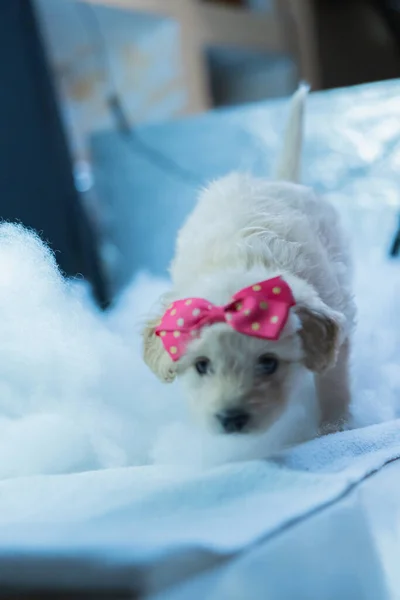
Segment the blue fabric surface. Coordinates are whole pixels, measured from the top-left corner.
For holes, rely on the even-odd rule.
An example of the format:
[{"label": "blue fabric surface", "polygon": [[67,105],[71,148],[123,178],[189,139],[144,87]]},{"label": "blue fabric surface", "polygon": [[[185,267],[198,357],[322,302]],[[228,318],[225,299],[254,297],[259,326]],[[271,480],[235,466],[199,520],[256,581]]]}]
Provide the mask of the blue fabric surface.
[{"label": "blue fabric surface", "polygon": [[[129,137],[116,132],[99,133],[92,141],[92,151],[97,189],[102,208],[107,240],[116,246],[119,258],[113,278],[113,287],[116,292],[127,283],[135,271],[145,268],[156,274],[165,274],[173,252],[176,233],[196,201],[198,189],[209,181],[236,169],[252,172],[267,177],[273,170],[275,157],[279,151],[288,108],[288,100],[278,100],[226,110],[219,110],[196,117],[155,126],[140,127]],[[398,175],[400,163],[400,81],[387,82],[314,94],[309,97],[306,120],[304,151],[304,183],[313,186],[318,192],[327,194],[339,205],[354,203],[352,207],[346,206],[348,217],[354,221],[354,211],[375,212],[380,206],[393,207],[400,206]],[[395,226],[392,221],[380,224],[387,229],[388,242]],[[366,218],[365,227],[371,226]]]},{"label": "blue fabric surface", "polygon": [[[391,600],[382,577],[382,569],[388,559],[387,553],[379,554],[358,488],[366,478],[400,456],[400,422],[394,422],[319,439],[282,453],[268,461],[252,461],[221,466],[205,472],[159,466],[117,469],[68,475],[23,478],[0,482],[0,587],[12,586],[16,583],[52,587],[59,585],[84,588],[132,589],[143,595],[162,591],[194,575],[250,552],[251,557],[276,540],[283,545],[278,560],[263,567],[250,561],[253,582],[242,573],[236,580],[237,595],[232,597],[229,583],[236,573],[223,570],[220,574],[221,594],[217,597],[225,600],[259,598],[258,581],[272,568],[270,579],[278,586],[268,590],[268,598],[291,600],[296,589],[298,599],[343,598],[347,599]],[[201,599],[196,581],[187,598]],[[308,536],[298,537],[295,527],[303,522]],[[321,572],[312,568],[319,555]],[[292,582],[286,580],[288,569],[292,571]],[[336,518],[328,509],[337,507]],[[382,506],[376,503],[375,511],[382,511]],[[339,572],[347,567],[348,576]],[[349,542],[343,549],[346,534]],[[345,507],[349,501],[351,513]]]}]

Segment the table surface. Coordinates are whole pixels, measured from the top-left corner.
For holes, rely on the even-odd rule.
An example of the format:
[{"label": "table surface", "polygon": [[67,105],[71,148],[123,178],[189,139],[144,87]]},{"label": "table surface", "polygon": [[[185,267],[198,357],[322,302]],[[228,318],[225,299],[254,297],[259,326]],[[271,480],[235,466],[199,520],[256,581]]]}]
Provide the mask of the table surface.
[{"label": "table surface", "polygon": [[[398,600],[400,596],[398,563],[400,530],[400,487],[392,484],[400,474],[400,462],[396,461],[365,481],[350,495],[309,520],[298,523],[275,539],[261,543],[229,562],[152,597],[151,600],[201,600],[205,598],[231,598],[234,589],[236,598],[287,600],[292,598],[309,600],[327,598],[349,600],[359,598],[375,600]],[[287,577],[282,565],[290,565],[290,577]],[[326,554],[335,546],[335,551],[330,552],[329,567]],[[385,501],[385,510],[379,509]]]},{"label": "table surface", "polygon": [[[113,287],[115,292],[125,285],[137,270],[147,269],[156,274],[165,274],[173,252],[176,233],[196,201],[198,190],[209,181],[236,169],[247,171],[265,177],[272,173],[275,158],[279,151],[288,111],[288,100],[278,100],[231,109],[214,111],[192,118],[139,128],[128,137],[114,131],[98,134],[91,140],[95,179],[104,223],[105,238],[114,246],[116,259],[114,264]],[[306,118],[303,168],[304,182],[329,197],[339,206],[345,206],[345,218],[358,221],[359,210],[363,212],[364,235],[370,235],[378,210],[384,236],[380,242],[390,244],[394,226],[392,219],[387,220],[381,209],[385,207],[387,217],[400,206],[399,181],[400,159],[400,81],[394,81],[312,94],[309,99]]]}]

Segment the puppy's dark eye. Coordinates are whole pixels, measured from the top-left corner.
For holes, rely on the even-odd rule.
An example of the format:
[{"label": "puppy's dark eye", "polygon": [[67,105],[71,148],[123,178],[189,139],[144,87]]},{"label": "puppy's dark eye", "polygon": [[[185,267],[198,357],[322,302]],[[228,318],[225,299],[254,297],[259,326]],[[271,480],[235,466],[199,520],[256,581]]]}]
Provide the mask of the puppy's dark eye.
[{"label": "puppy's dark eye", "polygon": [[273,375],[277,370],[279,366],[279,361],[273,356],[266,354],[259,357],[257,365],[257,369],[260,374],[265,375]]},{"label": "puppy's dark eye", "polygon": [[194,365],[196,370],[197,371],[199,375],[205,375],[209,372],[211,363],[209,359],[205,358],[200,358],[198,359],[197,359]]}]

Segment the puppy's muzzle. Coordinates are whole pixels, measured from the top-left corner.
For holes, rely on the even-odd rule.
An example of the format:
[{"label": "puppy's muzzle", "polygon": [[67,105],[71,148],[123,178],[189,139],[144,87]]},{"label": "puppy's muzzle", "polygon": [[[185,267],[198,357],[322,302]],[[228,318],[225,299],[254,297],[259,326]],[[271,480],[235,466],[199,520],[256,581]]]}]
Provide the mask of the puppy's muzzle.
[{"label": "puppy's muzzle", "polygon": [[237,433],[243,431],[250,419],[249,413],[241,409],[229,409],[215,415],[217,419],[225,433]]}]

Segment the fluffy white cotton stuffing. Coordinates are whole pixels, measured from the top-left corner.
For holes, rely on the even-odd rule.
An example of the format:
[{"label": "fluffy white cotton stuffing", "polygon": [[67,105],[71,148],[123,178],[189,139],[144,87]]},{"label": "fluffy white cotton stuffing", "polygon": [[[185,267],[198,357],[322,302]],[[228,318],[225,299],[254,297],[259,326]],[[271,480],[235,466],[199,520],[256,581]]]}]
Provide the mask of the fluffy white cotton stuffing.
[{"label": "fluffy white cotton stuffing", "polygon": [[154,463],[161,464],[173,464],[178,463],[186,466],[209,467],[226,462],[248,460],[256,458],[263,458],[287,446],[313,438],[317,434],[314,420],[309,418],[311,414],[315,414],[314,405],[316,401],[310,381],[299,393],[304,399],[301,403],[292,406],[267,432],[246,436],[233,436],[215,435],[195,427],[190,423],[177,422],[165,427],[157,438],[151,455]]},{"label": "fluffy white cotton stuffing", "polygon": [[[82,300],[82,294],[74,291],[74,285],[63,280],[56,266],[53,255],[34,234],[20,227],[2,224],[0,230],[0,478],[33,473],[57,473],[88,469],[146,463],[149,459],[149,446],[165,420],[160,386],[139,360],[137,338],[125,336],[111,330],[104,317],[92,306]],[[165,401],[165,411],[171,411],[173,397]]]},{"label": "fluffy white cotton stuffing", "polygon": [[358,314],[352,352],[353,427],[361,427],[400,417],[400,313],[399,309],[400,285],[400,261],[389,257],[389,247],[398,224],[398,208],[373,201],[365,208],[357,198],[363,199],[362,191],[355,188],[353,198],[348,196],[332,197],[332,202],[338,200],[345,227],[352,235],[355,272],[354,290]]},{"label": "fluffy white cotton stuffing", "polygon": [[358,306],[358,326],[355,336],[353,362],[353,390],[354,400],[353,405],[354,425],[364,426],[398,417],[400,405],[400,313],[399,309],[400,287],[400,265],[398,261],[380,261],[363,263],[362,257],[359,256],[356,281],[356,298]]}]

